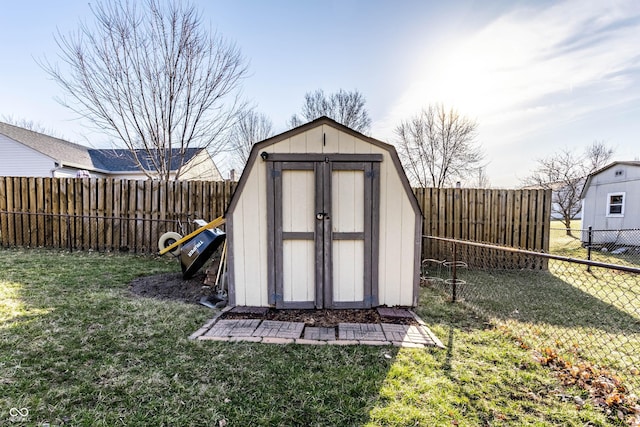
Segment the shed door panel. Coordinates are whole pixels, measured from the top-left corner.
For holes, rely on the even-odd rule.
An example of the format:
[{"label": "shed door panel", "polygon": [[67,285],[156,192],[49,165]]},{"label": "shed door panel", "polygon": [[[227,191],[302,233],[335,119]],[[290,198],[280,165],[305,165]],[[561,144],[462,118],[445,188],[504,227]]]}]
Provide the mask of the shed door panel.
[{"label": "shed door panel", "polygon": [[281,270],[278,269],[282,287],[281,292],[282,307],[314,307],[316,298],[315,269],[316,254],[315,233],[315,224],[316,209],[315,190],[316,182],[315,169],[313,163],[285,163],[280,165],[281,173],[281,184],[280,188],[281,200],[281,232],[277,238],[280,255]]},{"label": "shed door panel", "polygon": [[315,299],[315,246],[313,240],[283,240],[283,270],[282,274],[283,290],[283,302],[286,304],[297,302],[308,302],[311,306]]},{"label": "shed door panel", "polygon": [[338,303],[364,302],[365,295],[364,288],[364,242],[361,240],[334,240],[332,245],[333,263],[333,287],[332,298],[335,305],[341,305]]},{"label": "shed door panel", "polygon": [[365,293],[365,216],[370,214],[370,209],[365,209],[365,180],[363,164],[334,164],[331,176],[331,186],[332,270],[332,301],[334,306],[361,301],[364,306]]},{"label": "shed door panel", "polygon": [[313,233],[315,226],[315,174],[313,169],[309,170],[295,170],[283,169],[282,174],[282,232],[308,232]]}]

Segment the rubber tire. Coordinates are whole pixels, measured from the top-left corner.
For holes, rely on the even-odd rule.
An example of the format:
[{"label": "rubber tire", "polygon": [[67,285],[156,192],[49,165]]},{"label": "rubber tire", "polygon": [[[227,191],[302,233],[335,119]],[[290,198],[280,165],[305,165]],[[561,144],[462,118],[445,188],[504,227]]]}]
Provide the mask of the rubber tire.
[{"label": "rubber tire", "polygon": [[[158,247],[161,252],[164,249],[182,238],[183,236],[176,232],[166,232],[160,236],[158,243]],[[169,253],[175,256],[179,256],[181,251],[181,245]]]}]

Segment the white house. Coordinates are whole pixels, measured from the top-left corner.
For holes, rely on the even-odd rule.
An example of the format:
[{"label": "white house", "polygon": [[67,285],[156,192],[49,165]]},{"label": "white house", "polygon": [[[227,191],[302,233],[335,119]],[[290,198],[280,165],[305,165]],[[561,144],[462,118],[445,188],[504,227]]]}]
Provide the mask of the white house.
[{"label": "white house", "polygon": [[[0,122],[0,176],[51,177],[66,177],[89,176],[97,178],[144,179],[149,178],[139,168],[131,151],[124,149],[93,149],[61,139],[8,124]],[[219,180],[223,179],[212,158],[205,149],[189,148],[185,154],[187,160],[181,172],[180,179],[187,180]],[[137,156],[146,171],[153,170],[150,156],[139,149]],[[179,149],[174,149],[171,157],[177,160],[179,156]],[[171,165],[174,177],[178,165]]]},{"label": "white house", "polygon": [[[638,245],[640,241],[640,231],[618,233],[618,230],[640,229],[640,161],[618,161],[610,164],[590,174],[587,178],[581,194],[582,204],[582,226],[584,230],[591,226],[594,231],[593,236],[593,243],[598,244],[631,245]],[[587,232],[583,230],[582,241],[588,241]]]},{"label": "white house", "polygon": [[255,144],[226,213],[229,269],[229,304],[241,306],[274,306],[280,308],[366,308],[380,305],[395,306],[413,306],[417,305],[421,243],[422,214],[394,147],[361,134],[326,117],[322,117],[307,124]]}]

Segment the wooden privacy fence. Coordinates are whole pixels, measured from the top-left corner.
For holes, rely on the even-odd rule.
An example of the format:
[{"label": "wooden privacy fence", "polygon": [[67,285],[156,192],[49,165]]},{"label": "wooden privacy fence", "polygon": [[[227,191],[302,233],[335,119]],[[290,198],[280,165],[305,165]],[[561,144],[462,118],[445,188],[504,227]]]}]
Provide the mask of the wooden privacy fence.
[{"label": "wooden privacy fence", "polygon": [[[235,182],[125,180],[103,179],[0,177],[0,244],[5,247],[14,246],[66,248],[79,250],[120,251],[151,253],[158,251],[156,245],[160,235],[166,231],[179,231],[178,220],[189,230],[189,221],[198,218],[210,220],[223,214],[236,186]],[[416,188],[414,191],[424,214],[423,234],[433,236],[476,241],[517,247],[525,249],[548,251],[549,225],[551,213],[551,193],[545,190],[505,190]],[[435,241],[424,241],[423,258],[446,258],[448,254],[445,246]]]},{"label": "wooden privacy fence", "polygon": [[181,231],[178,225],[183,224],[186,232],[191,231],[190,221],[200,217],[209,221],[223,214],[235,186],[233,182],[188,181],[116,180],[108,178],[103,179],[0,177],[0,241],[3,246],[47,247],[103,251],[124,251],[140,253],[156,253],[159,236],[166,231]]},{"label": "wooden privacy fence", "polygon": [[[444,189],[426,188],[413,189],[424,214],[422,235],[480,242],[531,250],[548,252],[551,211],[551,190],[505,190],[448,188]],[[457,259],[477,268],[487,264],[487,257],[491,257],[493,265],[499,265],[505,268],[547,268],[547,259],[539,259],[534,266],[520,255],[502,251],[495,253],[478,250],[472,247]],[[423,239],[423,258],[452,261],[451,246],[435,239]]]}]

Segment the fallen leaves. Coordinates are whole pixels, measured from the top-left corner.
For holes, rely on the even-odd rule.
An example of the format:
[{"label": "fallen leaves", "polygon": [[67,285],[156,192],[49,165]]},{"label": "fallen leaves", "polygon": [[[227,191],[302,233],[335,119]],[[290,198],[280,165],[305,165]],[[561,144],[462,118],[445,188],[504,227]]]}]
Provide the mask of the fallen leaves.
[{"label": "fallen leaves", "polygon": [[[548,347],[534,353],[535,361],[554,370],[564,385],[571,386],[577,386],[589,393],[590,402],[603,409],[608,416],[622,420],[626,420],[631,426],[640,426],[640,406],[638,397],[633,394],[629,394],[621,379],[606,369],[595,366],[588,362],[582,361],[575,363],[561,357],[554,349]],[[579,410],[586,402],[580,396],[572,396]]]}]

